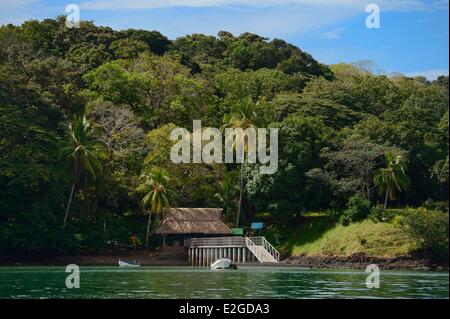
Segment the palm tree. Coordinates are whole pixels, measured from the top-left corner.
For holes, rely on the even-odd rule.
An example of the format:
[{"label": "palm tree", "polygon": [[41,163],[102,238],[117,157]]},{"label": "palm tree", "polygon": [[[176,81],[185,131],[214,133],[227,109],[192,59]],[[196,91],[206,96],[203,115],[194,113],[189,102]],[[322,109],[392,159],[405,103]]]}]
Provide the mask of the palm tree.
[{"label": "palm tree", "polygon": [[235,211],[236,205],[236,195],[239,190],[235,182],[235,178],[229,174],[224,176],[223,180],[219,182],[219,192],[215,193],[215,198],[220,202],[224,211],[224,216],[228,221],[232,212]]},{"label": "palm tree", "polygon": [[406,163],[400,154],[395,155],[391,152],[385,152],[386,166],[385,168],[381,168],[378,173],[374,178],[374,183],[379,189],[380,193],[385,192],[384,210],[386,210],[387,206],[388,199],[395,199],[396,191],[403,191],[408,189],[410,185],[410,180],[405,171],[406,167]]},{"label": "palm tree", "polygon": [[444,196],[444,187],[447,183],[448,185],[449,177],[449,158],[447,155],[446,159],[440,160],[435,163],[431,169],[431,176],[438,182],[439,186],[439,197],[442,199]]},{"label": "palm tree", "polygon": [[[247,97],[249,98],[244,99],[239,103],[233,104],[230,113],[224,117],[224,124],[223,128],[227,127],[230,128],[240,128],[244,131],[249,128],[257,128],[257,124],[259,119],[255,110],[255,105],[251,97]],[[244,188],[243,176],[243,172],[245,167],[245,155],[240,168],[240,176],[239,187],[240,191],[237,214],[236,219],[236,229],[239,225],[239,222],[241,211]],[[243,136],[241,137],[237,136],[234,140],[232,147],[235,148],[237,144],[244,143],[245,154],[248,152],[248,140],[239,140],[246,138]]]},{"label": "palm tree", "polygon": [[145,174],[140,177],[145,181],[138,187],[138,192],[146,193],[141,202],[141,206],[144,210],[148,209],[149,213],[146,237],[146,247],[148,248],[150,234],[150,230],[152,214],[160,214],[163,208],[170,207],[169,198],[174,196],[174,192],[170,185],[170,178],[166,170],[154,167],[150,172],[150,174]]},{"label": "palm tree", "polygon": [[66,208],[63,226],[66,226],[69,213],[74,193],[77,183],[79,183],[82,172],[88,173],[95,178],[96,174],[96,171],[101,171],[102,169],[100,158],[106,149],[106,144],[98,138],[98,128],[94,126],[84,117],[76,117],[72,122],[68,124],[68,130],[67,139],[62,149],[62,154],[70,159],[71,159],[73,167],[73,179],[70,194]]}]

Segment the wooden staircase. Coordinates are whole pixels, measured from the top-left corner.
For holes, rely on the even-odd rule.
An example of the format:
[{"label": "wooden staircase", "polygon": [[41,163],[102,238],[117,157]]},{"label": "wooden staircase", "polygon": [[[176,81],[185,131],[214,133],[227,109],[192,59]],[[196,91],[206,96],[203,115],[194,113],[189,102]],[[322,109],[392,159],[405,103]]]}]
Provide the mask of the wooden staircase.
[{"label": "wooden staircase", "polygon": [[279,252],[263,237],[246,237],[246,245],[247,247],[257,259],[260,263],[275,263],[279,262]]}]

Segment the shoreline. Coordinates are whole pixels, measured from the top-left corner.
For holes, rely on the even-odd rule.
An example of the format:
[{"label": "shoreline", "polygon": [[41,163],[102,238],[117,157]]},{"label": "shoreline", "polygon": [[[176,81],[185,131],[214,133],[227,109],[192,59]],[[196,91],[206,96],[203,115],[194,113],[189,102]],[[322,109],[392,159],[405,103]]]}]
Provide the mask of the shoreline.
[{"label": "shoreline", "polygon": [[411,256],[385,257],[368,256],[364,253],[360,253],[349,256],[292,256],[281,262],[291,265],[295,265],[301,267],[308,267],[318,269],[365,269],[368,265],[375,264],[382,270],[405,270],[428,271],[448,271],[449,269],[448,261],[444,262],[437,262],[424,258],[415,258]]},{"label": "shoreline", "polygon": [[143,266],[181,266],[188,265],[187,259],[183,255],[171,253],[151,252],[143,250],[108,250],[97,253],[82,253],[70,256],[65,255],[41,256],[32,255],[32,256],[13,257],[0,258],[0,266],[65,266],[69,264],[74,264],[82,266],[118,266],[119,259],[126,260],[136,260]]},{"label": "shoreline", "polygon": [[[298,267],[302,267],[316,269],[365,269],[368,265],[373,264],[377,265],[381,270],[405,270],[428,271],[448,271],[449,267],[448,262],[435,262],[422,258],[415,258],[410,256],[390,257],[381,257],[369,256],[362,253],[349,256],[292,256],[285,259],[276,264],[264,265],[265,266]],[[43,258],[36,256],[25,258],[0,258],[0,266],[65,266],[69,264],[76,264],[82,266],[118,266],[118,259],[135,259],[143,266],[190,266],[186,256],[178,254],[171,254],[149,253],[145,251],[122,251],[105,254],[82,254],[71,256],[48,256]]]}]

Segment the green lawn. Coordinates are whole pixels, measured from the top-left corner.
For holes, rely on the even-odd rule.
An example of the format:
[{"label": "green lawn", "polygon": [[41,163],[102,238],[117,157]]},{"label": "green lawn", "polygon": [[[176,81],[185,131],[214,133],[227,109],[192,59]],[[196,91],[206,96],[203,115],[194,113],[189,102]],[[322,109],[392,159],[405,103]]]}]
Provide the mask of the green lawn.
[{"label": "green lawn", "polygon": [[347,256],[357,253],[365,252],[368,255],[390,257],[405,255],[409,253],[414,247],[414,242],[405,235],[402,230],[390,223],[376,223],[368,219],[361,222],[353,223],[348,226],[342,226],[337,221],[337,217],[332,215],[311,214],[307,214],[301,226],[295,229],[290,237],[282,247],[283,252],[293,255],[305,255],[309,256],[326,255]]}]

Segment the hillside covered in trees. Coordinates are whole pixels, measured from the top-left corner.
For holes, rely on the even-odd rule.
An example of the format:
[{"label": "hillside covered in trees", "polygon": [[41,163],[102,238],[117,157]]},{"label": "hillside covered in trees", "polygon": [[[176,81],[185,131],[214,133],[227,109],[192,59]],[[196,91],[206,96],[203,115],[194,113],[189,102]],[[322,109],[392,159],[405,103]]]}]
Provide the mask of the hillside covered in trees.
[{"label": "hillside covered in trees", "polygon": [[[66,29],[64,18],[28,21],[19,26],[5,25],[0,28],[0,254],[11,254],[37,249],[55,252],[72,253],[82,246],[99,250],[111,241],[128,244],[132,237],[135,243],[145,242],[148,212],[159,213],[159,207],[167,205],[182,207],[224,207],[224,220],[234,225],[241,202],[240,225],[247,225],[257,213],[268,213],[277,224],[288,225],[295,220],[300,223],[303,212],[328,210],[337,214],[343,225],[376,214],[381,221],[386,217],[385,207],[426,207],[419,218],[406,216],[404,220],[423,233],[429,233],[431,229],[447,236],[439,239],[448,250],[448,165],[449,160],[448,119],[449,89],[448,76],[431,81],[421,77],[412,78],[374,74],[363,64],[322,65],[306,52],[280,39],[267,39],[249,32],[236,36],[222,30],[217,37],[195,34],[172,40],[155,31],[131,30],[117,31],[82,21],[80,28]],[[240,184],[241,165],[237,164],[175,164],[170,161],[170,131],[177,126],[192,129],[192,119],[201,119],[203,127],[222,127],[227,120],[243,114],[247,110],[246,119],[262,127],[279,127],[279,169],[275,175],[261,175],[257,164],[244,165]],[[157,185],[165,185],[164,194],[156,204],[150,199]],[[149,245],[154,246],[157,238],[151,237]]]}]

